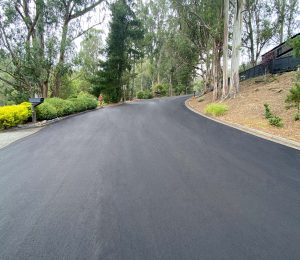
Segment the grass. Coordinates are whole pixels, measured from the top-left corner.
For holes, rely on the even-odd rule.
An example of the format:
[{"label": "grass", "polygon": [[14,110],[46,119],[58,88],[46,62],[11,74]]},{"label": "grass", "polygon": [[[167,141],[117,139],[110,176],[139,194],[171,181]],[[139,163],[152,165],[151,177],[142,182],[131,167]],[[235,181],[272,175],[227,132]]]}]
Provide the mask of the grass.
[{"label": "grass", "polygon": [[225,114],[228,110],[229,109],[227,105],[223,104],[215,103],[211,103],[207,105],[204,110],[206,114],[214,116],[221,116]]}]

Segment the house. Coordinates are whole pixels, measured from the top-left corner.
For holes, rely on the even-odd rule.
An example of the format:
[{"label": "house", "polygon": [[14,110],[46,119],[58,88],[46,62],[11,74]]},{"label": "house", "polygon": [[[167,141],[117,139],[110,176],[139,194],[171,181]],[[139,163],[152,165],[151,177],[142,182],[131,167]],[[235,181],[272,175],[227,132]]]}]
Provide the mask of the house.
[{"label": "house", "polygon": [[[293,49],[288,43],[288,41],[285,41],[266,53],[262,55],[262,62],[259,64],[247,70],[240,72],[240,80],[244,80],[246,79],[264,75],[268,73],[275,74],[295,70],[299,67],[300,63],[300,57],[295,57],[293,54]],[[289,39],[293,39],[300,36],[300,32],[292,37]]]},{"label": "house", "polygon": [[[286,41],[284,42],[273,48],[273,49],[262,55],[262,64],[267,64],[271,61],[275,59],[287,57],[293,56],[293,49],[288,43],[288,41]],[[300,33],[299,33],[290,38],[290,39],[297,38],[295,37],[300,36]]]}]

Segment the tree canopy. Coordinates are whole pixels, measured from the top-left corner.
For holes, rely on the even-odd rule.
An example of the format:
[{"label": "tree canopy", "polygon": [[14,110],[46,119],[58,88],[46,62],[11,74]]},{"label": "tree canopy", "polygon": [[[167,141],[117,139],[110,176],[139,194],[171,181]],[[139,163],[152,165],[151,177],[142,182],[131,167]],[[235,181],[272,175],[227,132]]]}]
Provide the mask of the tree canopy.
[{"label": "tree canopy", "polygon": [[[247,66],[255,66],[259,61],[261,54],[271,44],[279,44],[298,32],[299,4],[297,0],[284,1],[280,0],[269,1],[265,0],[219,0],[215,1],[203,0],[199,1],[181,0],[113,0],[108,3],[102,0],[24,0],[0,0],[0,97],[2,103],[11,102],[18,103],[34,95],[46,97],[53,96],[65,98],[76,95],[82,91],[91,93],[97,96],[102,93],[108,102],[117,102],[122,99],[133,99],[139,91],[148,91],[154,93],[161,89],[165,95],[177,95],[191,92],[196,82],[202,81],[201,86],[206,91],[214,90],[214,99],[232,97],[239,91],[239,69],[242,63],[241,56],[248,61]],[[294,45],[297,55],[298,38],[290,43]],[[227,79],[231,78],[229,86]]]}]

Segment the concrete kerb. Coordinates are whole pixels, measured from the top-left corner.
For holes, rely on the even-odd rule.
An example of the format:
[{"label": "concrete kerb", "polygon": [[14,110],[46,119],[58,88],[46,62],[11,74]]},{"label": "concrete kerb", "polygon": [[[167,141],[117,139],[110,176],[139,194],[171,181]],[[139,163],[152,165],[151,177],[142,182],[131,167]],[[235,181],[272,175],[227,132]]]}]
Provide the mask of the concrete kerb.
[{"label": "concrete kerb", "polygon": [[280,137],[261,131],[251,128],[247,127],[234,123],[226,122],[216,118],[210,117],[196,110],[189,105],[189,101],[192,99],[190,98],[185,101],[185,105],[188,109],[197,114],[211,120],[216,122],[239,130],[253,135],[264,139],[270,141],[292,148],[299,150],[300,150],[300,143],[295,141],[290,140]]}]

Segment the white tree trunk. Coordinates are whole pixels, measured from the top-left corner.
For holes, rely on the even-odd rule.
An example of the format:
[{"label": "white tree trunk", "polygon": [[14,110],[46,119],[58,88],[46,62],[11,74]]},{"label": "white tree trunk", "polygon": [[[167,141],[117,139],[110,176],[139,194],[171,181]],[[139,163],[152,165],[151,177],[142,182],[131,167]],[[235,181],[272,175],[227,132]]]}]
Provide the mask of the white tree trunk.
[{"label": "white tree trunk", "polygon": [[228,34],[229,16],[229,0],[224,0],[224,34],[223,53],[223,79],[222,94],[222,98],[224,98],[227,96],[228,92]]},{"label": "white tree trunk", "polygon": [[216,101],[218,97],[218,66],[217,61],[218,51],[216,46],[216,42],[214,40],[213,55],[212,69],[213,85],[213,101]]},{"label": "white tree trunk", "polygon": [[239,76],[240,54],[241,43],[242,25],[242,12],[244,4],[244,0],[236,0],[235,3],[235,11],[234,15],[233,34],[232,50],[231,67],[231,71],[230,86],[229,93],[230,97],[235,97],[235,96],[239,91]]}]

